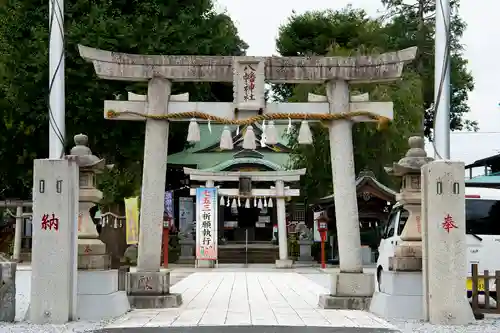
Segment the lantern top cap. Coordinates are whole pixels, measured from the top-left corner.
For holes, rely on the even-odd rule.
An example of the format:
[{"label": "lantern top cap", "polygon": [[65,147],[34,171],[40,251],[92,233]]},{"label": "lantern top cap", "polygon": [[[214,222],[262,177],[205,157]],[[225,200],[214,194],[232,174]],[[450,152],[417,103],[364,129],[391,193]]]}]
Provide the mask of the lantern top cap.
[{"label": "lantern top cap", "polygon": [[70,154],[78,157],[78,164],[80,168],[89,169],[95,170],[95,171],[103,169],[105,165],[105,159],[100,159],[92,153],[91,149],[88,146],[88,136],[80,133],[74,136],[74,140],[75,146],[71,149]]},{"label": "lantern top cap", "polygon": [[410,173],[419,173],[422,166],[432,161],[434,159],[427,156],[425,149],[425,142],[423,137],[417,136],[411,136],[408,140],[409,149],[403,158],[396,163],[394,163],[392,167],[385,168],[385,171],[389,174],[395,176],[403,176]]}]

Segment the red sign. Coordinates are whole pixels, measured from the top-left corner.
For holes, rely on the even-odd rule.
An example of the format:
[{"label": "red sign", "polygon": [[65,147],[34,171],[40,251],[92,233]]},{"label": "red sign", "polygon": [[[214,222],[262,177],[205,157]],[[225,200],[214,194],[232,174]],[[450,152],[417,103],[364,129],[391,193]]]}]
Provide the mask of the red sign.
[{"label": "red sign", "polygon": [[455,223],[452,217],[448,214],[447,214],[444,219],[444,221],[442,224],[443,229],[444,229],[449,233],[451,229],[458,228]]},{"label": "red sign", "polygon": [[54,215],[56,214],[52,213],[51,215],[47,214],[44,214],[42,217],[41,228],[43,230],[52,230],[57,231],[59,226],[59,218]]}]

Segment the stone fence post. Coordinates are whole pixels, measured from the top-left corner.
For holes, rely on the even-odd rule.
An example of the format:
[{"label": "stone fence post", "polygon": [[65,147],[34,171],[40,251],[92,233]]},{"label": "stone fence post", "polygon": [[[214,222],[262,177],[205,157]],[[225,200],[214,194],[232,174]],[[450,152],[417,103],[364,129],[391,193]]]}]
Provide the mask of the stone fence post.
[{"label": "stone fence post", "polygon": [[0,253],[0,322],[14,322],[15,318],[16,306],[15,297],[16,299],[16,290],[15,281],[17,265],[15,262],[10,262],[4,257]]}]

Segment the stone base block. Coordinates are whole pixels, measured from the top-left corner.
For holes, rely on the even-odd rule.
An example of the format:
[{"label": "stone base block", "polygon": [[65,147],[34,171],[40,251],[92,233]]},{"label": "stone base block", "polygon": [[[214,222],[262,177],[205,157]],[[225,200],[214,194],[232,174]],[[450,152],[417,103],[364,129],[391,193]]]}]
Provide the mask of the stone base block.
[{"label": "stone base block", "polygon": [[395,250],[395,256],[398,257],[422,257],[422,242],[420,241],[404,241],[398,245]]},{"label": "stone base block", "polygon": [[293,260],[287,259],[283,259],[285,260],[278,259],[275,263],[276,268],[283,269],[285,269],[292,268],[293,264]]},{"label": "stone base block", "polygon": [[392,295],[405,296],[423,296],[423,277],[422,272],[411,272],[396,271],[398,272],[390,271],[382,271],[380,277],[379,286],[380,284],[380,292]]},{"label": "stone base block", "polygon": [[312,256],[308,255],[303,255],[302,257],[302,255],[297,258],[297,262],[306,263],[308,263],[315,262],[314,258]]},{"label": "stone base block", "polygon": [[139,271],[131,272],[127,273],[126,282],[126,290],[128,295],[141,296],[159,296],[168,295],[170,291],[170,272],[165,270],[154,272],[145,272]]},{"label": "stone base block", "polygon": [[371,297],[358,297],[340,296],[324,295],[320,295],[318,304],[320,308],[327,309],[339,309],[360,310],[367,311],[370,307]]},{"label": "stone base block", "polygon": [[130,267],[128,266],[121,266],[118,270],[118,290],[122,291],[126,291],[126,281],[127,273],[131,272],[130,271]]},{"label": "stone base block", "polygon": [[174,308],[182,306],[182,298],[181,294],[169,294],[167,295],[149,296],[133,295],[129,295],[128,298],[130,304],[132,308],[137,309],[143,309],[166,308]]},{"label": "stone base block", "polygon": [[372,297],[374,290],[374,275],[367,273],[353,273],[338,272],[331,274],[331,296],[350,297]]},{"label": "stone base block", "polygon": [[386,319],[393,318],[408,320],[424,320],[424,314],[422,272],[383,271],[380,277],[380,291],[374,293],[370,307],[370,311],[375,314]]},{"label": "stone base block", "polygon": [[4,283],[0,279],[0,322],[14,322],[15,318],[16,310],[16,290],[14,282],[10,282]]},{"label": "stone base block", "polygon": [[419,320],[424,320],[423,309],[423,296],[403,295],[393,295],[380,292],[375,292],[372,299],[369,309],[369,311],[376,315],[385,319]]},{"label": "stone base block", "polygon": [[93,255],[95,254],[84,254],[82,255],[78,255],[78,269],[85,270],[109,270],[111,266],[111,259],[109,255],[105,254]]},{"label": "stone base block", "polygon": [[16,262],[2,261],[7,259],[0,254],[0,322],[14,322],[15,318],[16,306],[16,274],[17,266]]},{"label": "stone base block", "polygon": [[213,260],[196,260],[196,264],[197,268],[214,268],[215,266],[215,261]]},{"label": "stone base block", "polygon": [[118,270],[108,270],[106,271],[78,271],[77,280],[78,278],[77,289],[77,320],[99,321],[123,315],[130,310],[130,305],[125,291],[118,291]]},{"label": "stone base block", "polygon": [[187,265],[194,265],[196,262],[196,260],[194,256],[180,256],[176,263],[178,264]]},{"label": "stone base block", "polygon": [[128,299],[132,308],[140,309],[155,308],[164,308],[179,307],[182,303],[182,298],[180,294],[170,294],[170,272],[166,270],[164,270],[157,272],[131,272],[127,273],[126,286]]},{"label": "stone base block", "polygon": [[104,243],[100,240],[98,239],[78,239],[78,255],[87,255],[85,254],[101,255],[106,253],[106,247]]},{"label": "stone base block", "polygon": [[389,270],[391,271],[418,272],[422,272],[422,257],[389,257]]}]

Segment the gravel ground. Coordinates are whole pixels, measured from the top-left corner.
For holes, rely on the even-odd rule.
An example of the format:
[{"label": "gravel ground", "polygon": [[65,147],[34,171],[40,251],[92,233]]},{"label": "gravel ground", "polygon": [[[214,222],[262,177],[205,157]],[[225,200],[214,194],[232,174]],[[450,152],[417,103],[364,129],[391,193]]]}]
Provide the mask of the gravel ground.
[{"label": "gravel ground", "polygon": [[416,321],[406,321],[390,320],[391,323],[400,329],[403,333],[416,333],[414,332],[431,333],[435,332],[444,333],[496,333],[500,332],[500,317],[489,317],[467,326],[455,326],[433,325],[427,323]]},{"label": "gravel ground", "polygon": [[[412,333],[416,332],[429,333],[435,332],[444,333],[480,333],[500,333],[500,316],[488,316],[483,320],[478,321],[474,324],[466,326],[452,326],[432,325],[428,323],[417,321],[412,321],[390,320],[388,321],[400,329],[403,333]],[[303,275],[318,284],[323,286],[329,290],[331,281],[329,275],[320,273],[312,274],[307,273]]]},{"label": "gravel ground", "polygon": [[[21,269],[16,272],[16,323],[0,323],[0,333],[27,333],[31,332],[36,333],[71,333],[90,332],[105,327],[111,320],[96,322],[73,322],[63,325],[35,325],[23,322],[29,306],[31,270],[25,269]],[[181,271],[177,273],[172,271],[171,278],[172,285],[193,273]]]}]

